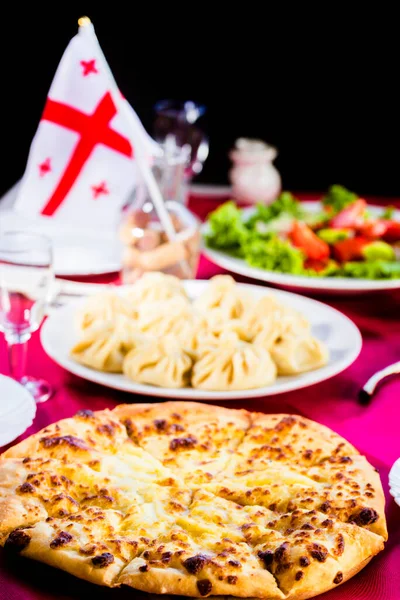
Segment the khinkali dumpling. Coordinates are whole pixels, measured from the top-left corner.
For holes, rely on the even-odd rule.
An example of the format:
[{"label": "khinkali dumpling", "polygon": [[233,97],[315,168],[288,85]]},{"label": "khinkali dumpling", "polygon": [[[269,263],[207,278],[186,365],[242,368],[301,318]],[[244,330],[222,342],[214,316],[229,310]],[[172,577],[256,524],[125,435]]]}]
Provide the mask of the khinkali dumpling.
[{"label": "khinkali dumpling", "polygon": [[207,315],[196,310],[181,297],[175,297],[168,300],[144,304],[138,311],[138,326],[141,332],[156,337],[161,337],[165,335],[173,335],[181,344],[187,350],[194,354],[204,338],[218,338],[221,332],[229,328],[229,323],[231,322],[233,327],[233,321],[228,320],[225,315],[218,313],[219,308]]},{"label": "khinkali dumpling", "polygon": [[290,333],[302,335],[309,332],[310,327],[309,323],[302,314],[288,306],[280,303],[272,296],[265,296],[258,301],[252,308],[247,311],[243,318],[243,329],[247,332],[248,340],[269,350],[274,343],[283,335]]},{"label": "khinkali dumpling", "polygon": [[219,342],[205,346],[202,350],[200,358],[194,365],[191,383],[194,388],[220,391],[252,389],[269,385],[275,380],[277,372],[276,367],[268,351],[260,346],[256,346],[239,340],[237,335],[231,333],[222,336]]},{"label": "khinkali dumpling", "polygon": [[259,345],[268,350],[270,350],[273,345],[279,338],[282,332],[281,322],[272,317],[265,317],[256,324],[258,325],[251,330],[248,328],[249,338],[255,345]]},{"label": "khinkali dumpling", "polygon": [[144,305],[142,303],[166,300],[177,296],[185,299],[188,303],[188,298],[181,280],[174,276],[164,274],[160,272],[149,272],[144,274],[136,283],[132,285],[126,295],[127,300],[135,305]]},{"label": "khinkali dumpling", "polygon": [[219,275],[210,279],[206,291],[201,294],[193,303],[196,310],[208,312],[218,309],[228,318],[232,319],[241,317],[247,309],[253,305],[254,301],[250,294],[237,286],[236,282],[231,276],[225,275]]},{"label": "khinkali dumpling", "polygon": [[278,339],[271,348],[271,355],[278,368],[278,375],[293,375],[319,368],[327,364],[329,356],[328,350],[324,344],[311,335],[306,333],[303,335],[289,333]]},{"label": "khinkali dumpling", "polygon": [[197,326],[194,333],[194,344],[192,349],[195,350],[198,356],[202,354],[205,348],[216,345],[223,339],[230,337],[242,340],[247,341],[246,332],[240,319],[229,319],[224,315],[220,313],[220,309],[214,309],[209,315],[203,314],[197,321]]},{"label": "khinkali dumpling", "polygon": [[144,333],[159,337],[170,334],[177,334],[185,327],[191,325],[194,316],[192,307],[184,298],[178,296],[165,301],[151,302],[144,303],[138,310],[138,327]]},{"label": "khinkali dumpling", "polygon": [[78,331],[81,332],[92,326],[95,322],[113,322],[117,315],[122,315],[133,319],[137,315],[134,307],[122,296],[112,292],[104,292],[106,293],[96,294],[87,298],[81,307],[79,307],[75,315],[75,324]]},{"label": "khinkali dumpling", "polygon": [[217,308],[207,313],[209,314],[193,310],[192,315],[180,321],[180,325],[176,329],[176,337],[182,344],[184,348],[188,350],[194,355],[200,355],[204,347],[218,343],[221,338],[225,337],[229,334],[234,334],[240,339],[247,341],[246,333],[243,327],[243,322],[239,319],[230,319],[218,308]]},{"label": "khinkali dumpling", "polygon": [[152,340],[130,351],[125,358],[123,365],[123,372],[132,380],[139,383],[148,384],[168,388],[180,388],[186,386],[190,380],[190,373],[192,366],[192,360],[190,356],[172,336],[165,336],[167,337]]},{"label": "khinkali dumpling", "polygon": [[82,364],[88,367],[107,372],[121,373],[123,361],[127,353],[134,347],[143,342],[143,337],[138,333],[133,321],[123,316],[119,315],[111,322],[96,323],[84,331],[82,337],[73,347],[70,352],[71,357],[77,362]]}]

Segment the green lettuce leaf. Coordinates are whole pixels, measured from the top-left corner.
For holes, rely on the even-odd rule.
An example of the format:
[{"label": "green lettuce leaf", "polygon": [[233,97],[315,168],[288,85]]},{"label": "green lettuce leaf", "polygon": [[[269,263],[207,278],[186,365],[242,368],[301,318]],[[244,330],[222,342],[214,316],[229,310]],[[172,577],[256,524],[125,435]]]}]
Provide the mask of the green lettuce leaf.
[{"label": "green lettuce leaf", "polygon": [[254,235],[247,239],[243,246],[243,253],[246,260],[251,266],[273,271],[278,271],[284,273],[301,274],[303,270],[304,257],[301,251],[293,246],[288,242],[282,240],[272,233],[267,237],[262,237]]},{"label": "green lettuce leaf", "polygon": [[380,218],[383,219],[388,220],[392,220],[394,216],[395,210],[396,212],[396,207],[390,205],[386,207],[385,208],[382,213]]},{"label": "green lettuce leaf", "polygon": [[266,223],[284,214],[290,217],[299,219],[303,217],[304,212],[299,201],[289,192],[283,191],[273,203],[269,205],[261,204],[257,204],[255,213],[250,217],[246,223],[246,226],[251,230],[256,222],[260,221]]},{"label": "green lettuce leaf", "polygon": [[232,200],[223,204],[210,214],[209,221],[210,231],[206,238],[207,244],[211,247],[229,250],[232,252],[241,254],[241,246],[243,242],[249,234],[248,230],[243,223],[241,211]]},{"label": "green lettuce leaf", "polygon": [[370,262],[348,262],[343,265],[343,275],[347,277],[370,279],[395,279],[400,277],[400,261],[389,261],[378,260]]},{"label": "green lettuce leaf", "polygon": [[336,184],[331,186],[328,190],[326,194],[322,199],[323,205],[332,208],[335,215],[347,206],[355,201],[359,196],[355,193],[350,191],[344,187]]}]

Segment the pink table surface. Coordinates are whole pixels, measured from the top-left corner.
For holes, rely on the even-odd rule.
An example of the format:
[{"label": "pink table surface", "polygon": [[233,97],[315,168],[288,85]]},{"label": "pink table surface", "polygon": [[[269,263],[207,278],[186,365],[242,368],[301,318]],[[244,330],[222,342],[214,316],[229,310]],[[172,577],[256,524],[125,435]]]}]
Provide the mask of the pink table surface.
[{"label": "pink table surface", "polygon": [[[360,329],[363,337],[363,348],[359,357],[347,370],[329,380],[295,392],[254,400],[216,403],[223,406],[268,412],[284,412],[300,414],[327,425],[353,443],[379,471],[386,495],[386,509],[389,531],[389,539],[384,550],[360,573],[342,586],[320,597],[327,600],[400,600],[400,509],[388,492],[388,473],[393,463],[400,455],[400,378],[387,381],[378,391],[369,406],[361,406],[357,400],[357,391],[376,370],[400,359],[400,291],[342,297],[314,296],[340,310],[352,319]],[[28,370],[29,375],[46,378],[55,390],[54,396],[46,403],[39,406],[34,423],[18,441],[57,420],[71,416],[83,406],[95,410],[114,407],[117,403],[149,401],[149,399],[105,388],[74,376],[55,364],[44,352],[37,332],[29,343]],[[97,599],[143,598],[147,596],[130,589],[111,590],[94,586],[50,567],[24,559],[10,559],[0,552],[0,600],[51,600],[55,599],[74,600],[95,595]],[[217,199],[198,196],[191,199],[191,208],[202,217],[217,205]],[[197,278],[206,279],[224,271],[202,257]],[[5,345],[2,339],[0,345],[0,372],[7,373]],[[116,275],[93,278],[98,281],[112,281]],[[246,282],[242,276],[236,278]]]}]

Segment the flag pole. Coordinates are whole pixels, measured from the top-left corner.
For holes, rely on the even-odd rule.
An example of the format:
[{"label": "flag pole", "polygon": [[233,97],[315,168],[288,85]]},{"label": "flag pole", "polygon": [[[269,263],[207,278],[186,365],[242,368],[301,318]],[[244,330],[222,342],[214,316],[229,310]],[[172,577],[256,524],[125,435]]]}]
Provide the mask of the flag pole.
[{"label": "flag pole", "polygon": [[[169,240],[173,241],[176,237],[176,232],[173,225],[167,210],[161,193],[148,161],[142,142],[140,132],[136,136],[137,125],[130,111],[126,110],[126,106],[110,68],[104,55],[95,33],[93,25],[88,17],[81,17],[78,21],[79,31],[92,35],[99,49],[99,53],[104,67],[110,80],[111,87],[110,91],[114,102],[118,109],[125,117],[129,122],[132,134],[131,140],[135,151],[135,157],[142,176]],[[188,265],[185,263],[186,274],[189,273]]]}]

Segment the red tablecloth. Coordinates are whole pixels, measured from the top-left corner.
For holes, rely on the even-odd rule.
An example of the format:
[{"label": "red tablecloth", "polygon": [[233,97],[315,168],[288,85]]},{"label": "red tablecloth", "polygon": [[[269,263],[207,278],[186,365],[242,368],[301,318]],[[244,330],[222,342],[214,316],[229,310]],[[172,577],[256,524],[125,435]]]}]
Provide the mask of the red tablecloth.
[{"label": "red tablecloth", "polygon": [[[348,315],[360,327],[364,342],[362,352],[354,364],[342,373],[327,381],[302,390],[264,399],[218,403],[222,405],[266,412],[291,412],[303,415],[329,426],[354,444],[380,472],[387,499],[386,510],[389,528],[389,540],[384,551],[359,574],[348,582],[323,596],[324,600],[400,600],[400,509],[388,493],[388,473],[392,464],[400,455],[400,378],[387,381],[377,393],[369,406],[361,406],[357,400],[357,391],[376,370],[400,359],[400,292],[392,292],[344,297],[317,297]],[[39,406],[34,424],[21,438],[31,434],[55,420],[70,416],[83,407],[95,410],[114,407],[117,403],[147,400],[143,398],[101,387],[72,375],[56,365],[45,355],[39,340],[39,335],[35,334],[29,345],[28,370],[29,375],[46,378],[54,387],[55,393],[51,400]],[[136,598],[143,595],[131,590],[110,590],[96,587],[55,569],[28,560],[7,558],[0,552],[0,600],[79,599],[93,595],[98,599],[113,599]],[[202,217],[216,205],[216,198],[192,197],[191,207]],[[207,278],[223,271],[202,258],[198,274],[199,278]],[[6,358],[4,342],[0,342],[0,371],[6,373]],[[96,278],[105,281],[113,277]]]}]

